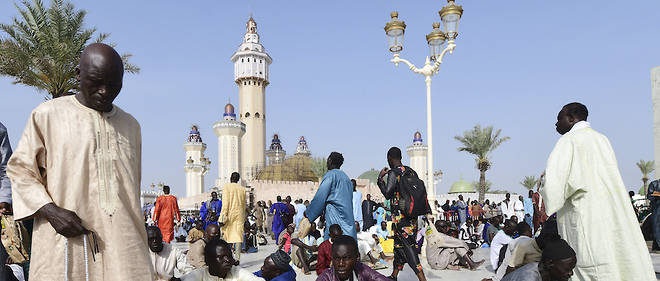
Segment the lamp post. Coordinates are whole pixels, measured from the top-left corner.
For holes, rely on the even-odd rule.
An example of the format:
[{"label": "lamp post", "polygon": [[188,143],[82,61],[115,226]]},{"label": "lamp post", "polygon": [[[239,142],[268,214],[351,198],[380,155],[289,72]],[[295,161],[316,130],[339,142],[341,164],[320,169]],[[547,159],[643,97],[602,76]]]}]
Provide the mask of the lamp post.
[{"label": "lamp post", "polygon": [[440,28],[441,24],[437,22],[432,24],[433,30],[425,37],[430,48],[430,55],[426,57],[425,65],[419,69],[407,60],[400,58],[399,52],[403,50],[404,35],[406,26],[404,21],[399,20],[397,11],[391,13],[391,20],[385,26],[385,31],[388,38],[389,50],[394,54],[391,60],[397,67],[400,62],[405,63],[415,73],[425,76],[427,103],[427,127],[428,149],[426,180],[427,184],[433,185],[429,190],[427,187],[428,199],[431,203],[435,198],[435,186],[433,164],[432,125],[431,100],[431,77],[437,73],[444,57],[447,52],[452,53],[455,47],[455,40],[458,34],[458,24],[463,13],[462,7],[454,3],[454,0],[448,0],[448,4],[438,12],[442,21],[442,31]]}]

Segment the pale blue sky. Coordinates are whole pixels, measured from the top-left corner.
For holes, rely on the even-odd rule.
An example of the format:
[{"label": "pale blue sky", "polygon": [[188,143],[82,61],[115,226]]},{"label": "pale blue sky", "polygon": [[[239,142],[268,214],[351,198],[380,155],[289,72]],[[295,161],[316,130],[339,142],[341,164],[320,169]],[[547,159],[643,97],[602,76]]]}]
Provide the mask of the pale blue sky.
[{"label": "pale blue sky", "polygon": [[[279,133],[286,151],[293,152],[298,136],[305,135],[315,156],[325,156],[332,151],[342,152],[346,160],[343,168],[352,178],[371,168],[381,168],[386,165],[385,152],[391,146],[405,147],[411,144],[414,131],[419,129],[426,136],[425,86],[422,77],[411,72],[404,66],[395,67],[390,63],[383,28],[392,10],[397,10],[408,26],[402,56],[421,66],[428,51],[424,35],[431,31],[432,22],[440,20],[437,12],[446,2],[439,1],[74,1],[77,7],[88,10],[87,25],[111,34],[109,42],[116,42],[118,51],[134,53],[132,61],[143,69],[139,75],[126,75],[123,89],[116,103],[141,121],[143,137],[143,188],[152,182],[162,181],[172,186],[174,194],[185,195],[183,143],[190,125],[198,122],[213,166],[206,179],[208,189],[217,175],[217,141],[210,127],[220,116],[227,100],[238,101],[230,57],[241,42],[247,20],[252,12],[258,24],[262,42],[273,59],[270,84],[266,90],[268,143],[273,133]],[[459,143],[452,138],[476,124],[493,125],[512,138],[492,154],[493,168],[486,174],[496,189],[523,190],[519,183],[524,176],[541,174],[548,155],[559,136],[554,130],[555,116],[563,104],[578,100],[588,106],[593,127],[608,136],[615,149],[624,181],[629,189],[637,190],[642,184],[635,161],[653,158],[650,68],[660,64],[660,40],[659,1],[474,1],[457,1],[465,10],[455,53],[448,56],[433,81],[433,106],[435,167],[444,170],[444,179],[436,189],[445,193],[452,183],[462,178],[471,182],[479,177],[472,156],[456,150]],[[11,79],[0,77],[0,120],[8,127],[12,145],[16,145],[30,111],[44,99],[31,88],[11,84]],[[11,0],[0,3],[0,22],[7,23],[17,14]]]}]

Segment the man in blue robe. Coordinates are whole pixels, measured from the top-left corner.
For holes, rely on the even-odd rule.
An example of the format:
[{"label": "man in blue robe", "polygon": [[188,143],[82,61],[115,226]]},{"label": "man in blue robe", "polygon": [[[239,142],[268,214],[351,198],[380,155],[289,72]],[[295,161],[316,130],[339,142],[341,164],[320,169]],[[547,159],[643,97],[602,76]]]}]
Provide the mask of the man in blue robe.
[{"label": "man in blue robe", "polygon": [[277,196],[277,202],[270,207],[269,213],[273,215],[272,229],[274,236],[276,244],[279,244],[279,235],[286,227],[283,217],[288,214],[288,208],[285,203],[282,202],[281,196]]},{"label": "man in blue robe", "polygon": [[[310,221],[315,221],[325,209],[325,221],[326,225],[338,224],[341,228],[344,234],[352,237],[357,240],[356,230],[354,225],[353,202],[353,185],[350,179],[340,168],[344,160],[342,155],[337,152],[332,152],[327,159],[327,167],[328,171],[324,176],[314,197],[304,214]],[[329,226],[324,229],[324,240],[329,239]]]},{"label": "man in blue robe", "polygon": [[652,250],[656,251],[660,250],[660,196],[657,194],[660,194],[660,180],[653,180],[648,186],[647,197],[650,201],[652,215],[650,216],[654,239],[652,247]]},{"label": "man in blue robe", "polygon": [[215,191],[211,193],[211,200],[206,202],[202,202],[202,205],[200,209],[200,214],[204,223],[204,228],[205,230],[208,224],[216,224],[217,226],[218,216],[221,212],[222,206],[222,201],[218,199],[217,193]]}]

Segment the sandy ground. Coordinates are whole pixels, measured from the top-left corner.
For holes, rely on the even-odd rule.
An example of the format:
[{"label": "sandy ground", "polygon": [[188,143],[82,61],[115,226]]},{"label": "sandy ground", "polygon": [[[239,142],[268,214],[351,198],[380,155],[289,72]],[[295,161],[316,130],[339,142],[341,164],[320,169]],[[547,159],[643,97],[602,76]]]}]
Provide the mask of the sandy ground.
[{"label": "sandy ground", "polygon": [[[474,271],[464,270],[457,271],[447,270],[431,270],[428,265],[425,257],[421,257],[426,276],[428,280],[474,280],[479,281],[485,278],[489,278],[494,275],[488,261],[488,248],[483,249],[478,249],[474,251],[474,260],[486,259],[486,261],[481,267]],[[263,264],[264,259],[271,253],[275,251],[276,247],[272,243],[259,248],[259,252],[250,254],[242,254],[240,266],[252,272],[258,271]],[[406,266],[399,276],[398,280],[403,281],[413,281],[417,280],[410,267]],[[305,275],[300,271],[296,271],[297,275],[297,280],[306,281],[311,281],[316,280],[317,274]],[[650,254],[654,265],[655,271],[660,273],[660,254]],[[392,264],[390,260],[387,269],[379,270],[380,273],[386,276],[390,275],[392,270]],[[188,247],[187,243],[177,243],[176,247],[185,251]],[[656,274],[656,276],[660,281],[660,275]]]}]

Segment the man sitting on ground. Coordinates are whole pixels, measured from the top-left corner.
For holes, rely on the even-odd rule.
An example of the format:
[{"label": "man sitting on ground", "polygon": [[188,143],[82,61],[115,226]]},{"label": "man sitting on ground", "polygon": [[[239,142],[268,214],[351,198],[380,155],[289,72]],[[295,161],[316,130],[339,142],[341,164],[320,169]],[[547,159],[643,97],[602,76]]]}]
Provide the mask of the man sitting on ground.
[{"label": "man sitting on ground", "polygon": [[195,221],[195,227],[191,229],[188,233],[188,241],[190,244],[194,243],[198,240],[203,238],[204,236],[204,225],[202,220],[200,219],[199,219]]},{"label": "man sitting on ground", "polygon": [[[360,227],[359,222],[356,221],[355,224],[358,240],[357,240],[360,257],[362,261],[371,263],[368,266],[375,269],[379,269],[388,268],[384,261],[388,259],[393,259],[393,257],[388,257],[384,254],[378,235],[374,234],[368,232],[360,231]],[[382,262],[378,260],[381,258]]]},{"label": "man sitting on ground", "polygon": [[296,274],[292,267],[289,264],[291,260],[288,254],[281,250],[278,250],[272,254],[265,259],[263,265],[260,270],[254,273],[257,277],[261,277],[268,281],[296,281]]},{"label": "man sitting on ground", "polygon": [[188,261],[195,269],[200,268],[206,265],[204,261],[204,249],[206,245],[210,240],[219,238],[219,226],[214,224],[209,224],[206,229],[204,233],[204,237],[198,240],[191,244],[187,253],[186,257]]},{"label": "man sitting on ground", "polygon": [[509,260],[506,272],[508,273],[512,272],[516,269],[533,262],[540,262],[542,255],[542,251],[549,242],[561,239],[558,233],[557,222],[555,219],[550,219],[544,223],[542,228],[538,237],[519,242],[513,251]]},{"label": "man sitting on ground", "polygon": [[334,224],[329,227],[329,234],[330,238],[322,243],[318,248],[318,259],[317,263],[316,270],[317,275],[321,275],[324,271],[330,267],[331,256],[332,250],[332,246],[334,239],[344,234],[341,228],[338,224]]},{"label": "man sitting on ground", "polygon": [[426,232],[427,245],[426,254],[428,262],[432,269],[441,270],[449,269],[458,270],[461,266],[465,266],[471,270],[478,268],[485,261],[483,260],[476,262],[472,260],[472,252],[465,242],[446,234],[450,231],[450,225],[447,221],[441,220],[435,221],[435,229],[430,225]]},{"label": "man sitting on ground", "polygon": [[515,232],[516,223],[511,220],[506,220],[503,229],[497,232],[497,233],[491,242],[490,255],[490,260],[493,270],[497,271],[499,264],[500,251],[504,245],[506,245],[513,240],[512,237]]},{"label": "man sitting on ground", "polygon": [[156,280],[165,280],[163,281],[179,280],[175,278],[175,269],[178,274],[184,274],[189,272],[194,268],[187,262],[185,254],[178,249],[171,246],[171,244],[163,242],[163,238],[159,228],[155,226],[148,226],[146,231],[148,243],[150,250],[150,255]]},{"label": "man sitting on ground", "polygon": [[238,262],[233,258],[232,245],[221,239],[211,239],[206,245],[204,249],[204,256],[205,262],[208,266],[197,269],[181,277],[181,281],[208,281],[213,280],[236,281],[263,281],[264,279],[256,276],[250,272],[238,266]]},{"label": "man sitting on ground", "polygon": [[[508,271],[508,265],[510,262],[513,252],[517,249],[519,245],[533,240],[531,227],[525,222],[521,222],[516,225],[515,229],[515,233],[519,236],[511,241],[506,245],[504,245],[500,251],[500,256],[502,260],[501,264],[497,270],[495,276],[492,280],[494,281],[498,281],[502,279]],[[539,261],[540,259],[540,251],[539,253]]]},{"label": "man sitting on ground", "polygon": [[318,252],[318,247],[323,241],[322,237],[319,232],[316,228],[316,224],[313,222],[311,222],[309,232],[307,236],[302,238],[295,238],[291,240],[292,248],[291,257],[294,265],[298,267],[303,269],[303,273],[307,275],[311,274],[311,270],[315,270],[315,266],[311,263],[317,260],[317,255],[313,253]]},{"label": "man sitting on ground", "polygon": [[557,240],[548,242],[542,253],[541,262],[536,262],[530,263],[506,275],[501,281],[551,281],[558,280],[565,281],[571,278],[577,261],[575,252],[564,239]]}]

